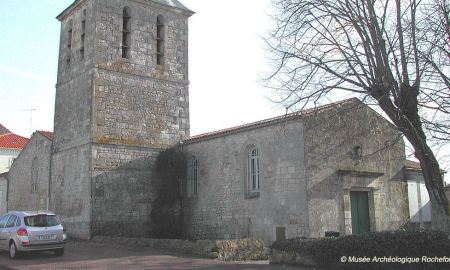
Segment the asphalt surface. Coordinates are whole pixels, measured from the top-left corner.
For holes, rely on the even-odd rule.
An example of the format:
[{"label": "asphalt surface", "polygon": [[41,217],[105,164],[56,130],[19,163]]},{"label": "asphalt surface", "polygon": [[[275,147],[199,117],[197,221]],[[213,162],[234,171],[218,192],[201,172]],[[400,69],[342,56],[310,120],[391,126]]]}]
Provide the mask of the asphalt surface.
[{"label": "asphalt surface", "polygon": [[115,270],[142,269],[151,270],[170,269],[179,270],[192,269],[247,270],[258,270],[281,269],[285,270],[302,269],[306,270],[312,268],[301,268],[289,266],[273,265],[269,265],[267,261],[237,262],[225,262],[173,253],[148,249],[132,249],[125,247],[110,246],[102,244],[87,242],[69,242],[66,246],[66,251],[63,257],[55,257],[53,252],[39,252],[23,254],[19,259],[15,260],[10,259],[7,251],[0,252],[0,269],[9,270],[13,269],[22,270],[76,269]]}]

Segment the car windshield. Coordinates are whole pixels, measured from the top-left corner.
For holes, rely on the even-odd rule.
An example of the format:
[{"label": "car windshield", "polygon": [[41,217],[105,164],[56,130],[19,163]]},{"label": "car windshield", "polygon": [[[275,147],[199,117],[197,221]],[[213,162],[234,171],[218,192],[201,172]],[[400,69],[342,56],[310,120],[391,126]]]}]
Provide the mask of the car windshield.
[{"label": "car windshield", "polygon": [[53,215],[37,215],[35,216],[28,216],[24,218],[25,224],[26,226],[35,227],[47,227],[56,226],[60,224],[59,220]]}]

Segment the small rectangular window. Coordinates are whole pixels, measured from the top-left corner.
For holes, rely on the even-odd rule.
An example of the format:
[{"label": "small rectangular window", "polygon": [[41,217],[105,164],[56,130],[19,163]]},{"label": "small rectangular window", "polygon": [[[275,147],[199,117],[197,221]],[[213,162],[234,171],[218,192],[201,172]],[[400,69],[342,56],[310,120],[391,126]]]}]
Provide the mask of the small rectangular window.
[{"label": "small rectangular window", "polygon": [[286,228],[284,227],[276,227],[276,241],[285,240],[286,238]]}]

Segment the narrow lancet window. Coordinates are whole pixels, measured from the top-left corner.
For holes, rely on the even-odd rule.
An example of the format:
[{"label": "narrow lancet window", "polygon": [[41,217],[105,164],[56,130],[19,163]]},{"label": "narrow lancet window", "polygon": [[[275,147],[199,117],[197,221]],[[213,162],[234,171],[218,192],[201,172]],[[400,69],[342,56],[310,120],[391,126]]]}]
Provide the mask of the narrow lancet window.
[{"label": "narrow lancet window", "polygon": [[69,23],[69,28],[67,32],[67,56],[66,61],[69,66],[70,64],[71,59],[72,43],[72,30],[73,22],[71,19]]},{"label": "narrow lancet window", "polygon": [[188,197],[195,197],[197,196],[198,186],[198,161],[196,157],[192,157],[188,166]]},{"label": "narrow lancet window", "polygon": [[81,40],[80,55],[80,59],[82,60],[84,59],[85,49],[85,36],[86,18],[86,10],[83,10],[83,15],[81,23]]},{"label": "narrow lancet window", "polygon": [[123,20],[122,41],[122,58],[130,58],[130,54],[131,34],[131,15],[130,8],[126,7],[123,10]]},{"label": "narrow lancet window", "polygon": [[158,15],[157,18],[157,23],[156,48],[156,64],[159,65],[163,65],[164,63],[164,39],[165,35],[164,31],[164,18],[162,15]]},{"label": "narrow lancet window", "polygon": [[247,172],[247,181],[248,191],[249,193],[258,192],[260,187],[260,176],[259,171],[260,173],[259,160],[259,153],[258,148],[254,147],[249,150],[248,154],[247,167],[248,165]]}]

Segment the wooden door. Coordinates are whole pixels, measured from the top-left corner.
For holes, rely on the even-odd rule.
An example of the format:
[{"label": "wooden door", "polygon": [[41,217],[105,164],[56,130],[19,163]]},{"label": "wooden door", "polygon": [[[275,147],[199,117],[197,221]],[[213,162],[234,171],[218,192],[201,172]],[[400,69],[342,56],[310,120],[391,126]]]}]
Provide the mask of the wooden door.
[{"label": "wooden door", "polygon": [[368,201],[368,192],[362,191],[350,191],[351,206],[352,228],[352,234],[359,234],[371,231],[370,230],[369,210]]}]

